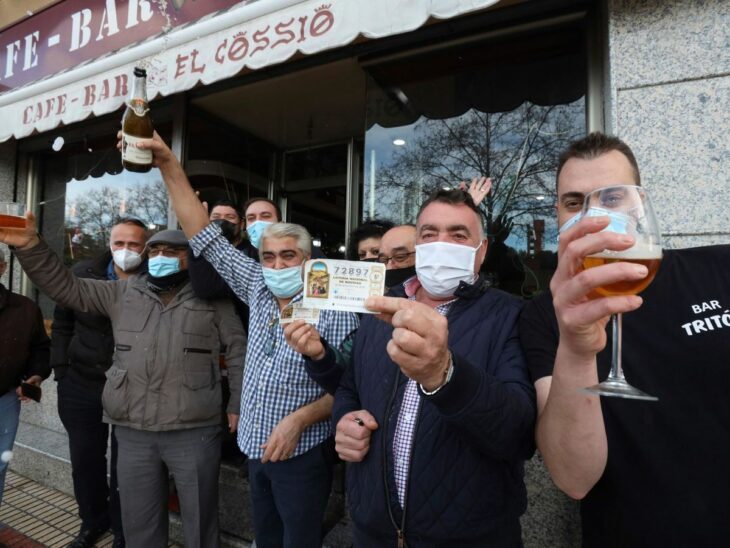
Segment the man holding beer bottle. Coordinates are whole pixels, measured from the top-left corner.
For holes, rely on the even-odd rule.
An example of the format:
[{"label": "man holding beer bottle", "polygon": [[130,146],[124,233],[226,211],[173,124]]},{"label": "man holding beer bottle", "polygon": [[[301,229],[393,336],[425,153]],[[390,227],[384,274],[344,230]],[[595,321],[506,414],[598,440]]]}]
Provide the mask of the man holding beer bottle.
[{"label": "man holding beer bottle", "polygon": [[[727,402],[730,379],[730,245],[665,251],[655,280],[641,294],[594,298],[593,290],[603,285],[641,280],[650,274],[644,266],[621,262],[583,270],[583,259],[606,249],[620,251],[632,247],[633,238],[603,230],[610,223],[609,217],[576,218],[586,195],[595,189],[621,184],[641,184],[637,162],[629,147],[617,138],[595,133],[572,144],[560,157],[557,177],[559,241],[559,263],[549,289],[525,307],[519,331],[538,396],[537,444],[555,484],[572,497],[581,500],[584,547],[724,546],[730,536],[727,496],[722,487],[730,485],[730,472],[724,464],[730,451],[730,407]],[[655,402],[596,397],[580,391],[607,377],[611,352],[606,324],[611,313],[632,312],[624,317],[622,360],[629,383],[659,399]]]}]

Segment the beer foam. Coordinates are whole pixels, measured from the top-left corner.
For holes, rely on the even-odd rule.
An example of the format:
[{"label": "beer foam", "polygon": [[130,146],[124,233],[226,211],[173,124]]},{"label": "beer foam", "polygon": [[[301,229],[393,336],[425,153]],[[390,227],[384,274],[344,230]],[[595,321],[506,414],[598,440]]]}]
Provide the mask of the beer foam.
[{"label": "beer foam", "polygon": [[639,244],[623,251],[619,251],[605,250],[600,253],[590,255],[590,257],[609,259],[645,260],[660,260],[662,257],[662,250],[660,246],[654,245]]}]

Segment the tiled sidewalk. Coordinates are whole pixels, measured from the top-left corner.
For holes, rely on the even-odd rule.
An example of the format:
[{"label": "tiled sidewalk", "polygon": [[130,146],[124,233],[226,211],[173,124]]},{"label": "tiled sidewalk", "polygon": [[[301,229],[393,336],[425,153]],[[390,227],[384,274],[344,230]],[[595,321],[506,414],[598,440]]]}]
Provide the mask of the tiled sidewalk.
[{"label": "tiled sidewalk", "polygon": [[[4,545],[13,548],[65,548],[79,531],[80,523],[77,514],[77,505],[72,496],[47,488],[24,477],[9,471],[6,477],[5,488],[2,505],[0,509],[0,548]],[[95,546],[100,547],[109,547],[112,543],[112,536],[108,533]]]}]

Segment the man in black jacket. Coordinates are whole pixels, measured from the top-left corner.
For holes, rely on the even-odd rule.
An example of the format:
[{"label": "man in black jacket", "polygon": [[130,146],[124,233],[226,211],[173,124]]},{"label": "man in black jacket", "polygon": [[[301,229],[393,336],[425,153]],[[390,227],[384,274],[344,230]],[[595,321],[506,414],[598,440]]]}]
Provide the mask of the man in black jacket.
[{"label": "man in black jacket", "polygon": [[[5,476],[12,453],[12,448],[17,430],[20,410],[20,402],[29,399],[22,394],[20,387],[21,381],[38,387],[49,374],[50,370],[48,365],[49,353],[49,341],[46,334],[40,309],[35,303],[26,297],[14,294],[0,284],[0,505],[2,502]],[[4,251],[0,250],[0,278],[7,268]]]},{"label": "man in black jacket", "polygon": [[[61,420],[68,434],[75,496],[78,504],[81,523],[80,532],[71,544],[72,548],[91,547],[110,527],[114,535],[114,548],[124,546],[116,471],[117,446],[112,428],[110,481],[107,485],[107,463],[106,456],[109,432],[108,425],[102,421],[102,409],[101,396],[106,378],[105,373],[112,363],[114,341],[111,325],[107,318],[78,312],[56,306],[52,331],[51,361],[58,384],[58,409]],[[142,256],[147,237],[145,223],[133,218],[125,218],[116,223],[111,231],[110,250],[95,259],[80,262],[73,268],[77,277],[101,280],[124,279],[146,268]]]},{"label": "man in black jacket", "polygon": [[350,367],[346,368],[335,396],[332,422],[337,425],[336,449],[342,459],[353,463],[348,470],[348,499],[356,546],[463,547],[489,546],[510,547],[521,544],[519,518],[527,506],[522,463],[532,455],[535,401],[516,327],[521,304],[517,299],[490,287],[478,273],[487,248],[478,208],[466,193],[458,191],[439,191],[423,204],[417,220],[416,276],[392,290],[389,297],[371,297],[365,305],[380,316],[365,315],[355,337]]}]

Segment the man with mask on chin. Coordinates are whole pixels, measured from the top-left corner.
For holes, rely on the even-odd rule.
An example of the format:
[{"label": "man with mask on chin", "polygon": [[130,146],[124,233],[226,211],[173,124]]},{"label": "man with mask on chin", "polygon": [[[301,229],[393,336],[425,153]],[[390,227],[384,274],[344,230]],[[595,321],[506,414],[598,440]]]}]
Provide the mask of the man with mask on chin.
[{"label": "man with mask on chin", "polygon": [[535,397],[519,342],[516,328],[521,306],[519,300],[489,286],[478,273],[487,250],[480,213],[471,197],[461,190],[437,191],[421,206],[416,227],[416,276],[390,291],[392,296],[370,298],[366,305],[379,316],[365,316],[355,336],[350,367],[346,368],[335,396],[336,450],[342,459],[351,463],[347,477],[348,500],[356,547],[407,545],[411,548],[441,546],[520,546],[521,540],[519,518],[527,506],[522,465],[534,450]]},{"label": "man with mask on chin", "polygon": [[225,345],[232,391],[228,420],[231,431],[237,428],[243,360],[245,352],[245,335],[231,303],[223,301],[207,301],[195,297],[189,282],[187,268],[187,240],[181,231],[167,230],[155,234],[147,241],[148,272],[117,280],[82,279],[73,275],[37,235],[35,217],[28,212],[25,229],[0,229],[0,240],[12,246],[23,269],[38,288],[61,305],[81,313],[109,317],[115,345],[113,363],[107,371],[102,397],[105,421],[114,425],[118,448],[117,470],[124,537],[129,546],[164,547],[168,544],[167,484],[169,471],[174,477],[180,499],[185,547],[219,547],[218,520],[218,477],[220,453],[220,420],[221,392],[218,359],[221,346]]},{"label": "man with mask on chin", "polygon": [[[110,479],[107,484],[107,451],[109,427],[102,419],[103,412],[101,398],[106,379],[105,374],[112,364],[114,341],[111,325],[107,317],[79,312],[56,305],[52,327],[50,363],[54,370],[57,387],[59,416],[68,434],[74,490],[81,521],[79,534],[70,544],[71,548],[90,548],[110,528],[114,536],[113,547],[118,548],[124,546],[117,480],[117,442],[112,428]],[[143,254],[147,238],[146,226],[141,220],[128,216],[116,222],[110,232],[109,249],[99,257],[77,263],[73,268],[74,274],[80,278],[100,280],[126,279],[147,269]]]},{"label": "man with mask on chin", "polygon": [[[303,264],[311,255],[311,237],[303,226],[287,223],[276,223],[266,226],[261,236],[258,263],[236,248],[223,236],[219,227],[209,221],[180,164],[165,143],[155,134],[154,138],[141,141],[139,146],[152,151],[155,165],[159,168],[181,225],[195,254],[206,258],[241,300],[249,306],[249,343],[247,348],[238,436],[239,447],[248,457],[248,475],[251,492],[256,543],[260,547],[278,546],[304,548],[322,546],[322,521],[330,490],[334,455],[330,421],[332,398],[307,376],[302,357],[286,345],[279,319],[283,308],[301,304],[303,284],[302,273]],[[322,310],[317,325],[318,331],[337,345],[357,326],[357,317],[350,313]]]}]

